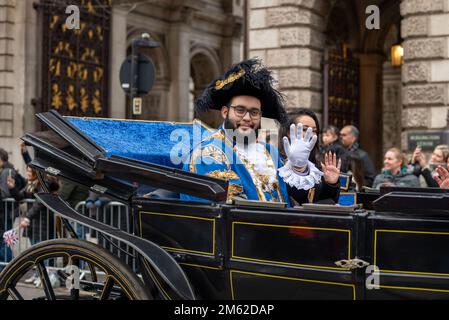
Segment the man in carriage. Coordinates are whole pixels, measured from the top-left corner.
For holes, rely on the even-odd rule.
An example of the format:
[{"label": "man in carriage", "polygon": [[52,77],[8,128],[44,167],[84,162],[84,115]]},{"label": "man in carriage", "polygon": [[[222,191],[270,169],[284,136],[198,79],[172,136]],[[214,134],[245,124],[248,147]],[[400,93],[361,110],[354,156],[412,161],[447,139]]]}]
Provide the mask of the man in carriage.
[{"label": "man in carriage", "polygon": [[[212,109],[219,110],[224,123],[216,130],[194,147],[188,160],[184,165],[184,170],[227,180],[229,181],[228,202],[236,197],[249,200],[291,203],[288,192],[287,184],[294,188],[307,192],[321,183],[323,174],[309,158],[318,138],[309,127],[303,134],[303,126],[293,124],[290,128],[290,139],[284,136],[284,148],[287,159],[281,159],[277,148],[271,144],[267,144],[262,141],[260,132],[262,116],[273,119],[284,125],[287,118],[282,95],[273,86],[273,79],[270,71],[261,65],[258,59],[250,59],[235,65],[222,76],[212,82],[194,104],[197,114]],[[329,159],[324,165],[331,167],[338,178],[339,170],[335,159]],[[197,199],[184,194],[180,197],[187,200]]]}]

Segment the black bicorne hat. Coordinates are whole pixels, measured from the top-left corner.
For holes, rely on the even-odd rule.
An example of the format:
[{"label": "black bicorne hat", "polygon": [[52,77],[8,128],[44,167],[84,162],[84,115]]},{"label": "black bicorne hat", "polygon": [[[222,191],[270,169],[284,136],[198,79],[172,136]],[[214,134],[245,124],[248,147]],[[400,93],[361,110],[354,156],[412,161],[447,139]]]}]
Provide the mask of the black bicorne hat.
[{"label": "black bicorne hat", "polygon": [[273,88],[273,78],[270,70],[262,66],[259,59],[253,58],[236,64],[222,76],[212,81],[199,98],[195,102],[195,112],[200,113],[205,112],[211,109],[221,110],[222,106],[227,105],[234,96],[243,95],[253,96],[257,98],[261,101],[262,116],[265,117],[275,119],[282,123],[286,120],[286,113],[284,107],[284,100],[281,94],[277,90]]}]

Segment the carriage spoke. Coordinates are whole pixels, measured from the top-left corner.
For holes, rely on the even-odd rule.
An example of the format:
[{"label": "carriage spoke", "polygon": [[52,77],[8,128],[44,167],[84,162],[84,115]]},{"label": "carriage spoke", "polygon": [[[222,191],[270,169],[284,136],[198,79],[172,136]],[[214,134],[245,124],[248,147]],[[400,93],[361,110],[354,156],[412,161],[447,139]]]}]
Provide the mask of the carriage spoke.
[{"label": "carriage spoke", "polygon": [[44,263],[42,261],[37,264],[37,266],[40,276],[44,290],[46,296],[48,300],[56,300],[54,292]]},{"label": "carriage spoke", "polygon": [[9,294],[14,300],[24,300],[24,298],[22,296],[15,287],[11,287],[7,290]]},{"label": "carriage spoke", "polygon": [[107,277],[107,279],[100,297],[100,300],[107,300],[109,297],[113,288],[115,280],[111,277]]},{"label": "carriage spoke", "polygon": [[[139,277],[127,274],[128,268],[121,260],[116,260],[110,252],[93,244],[74,239],[57,239],[38,244],[23,255],[21,259],[10,263],[2,272],[6,280],[2,283],[4,291],[0,291],[0,300],[85,300],[146,299],[151,298]],[[26,286],[22,289],[18,284],[35,268],[39,290],[31,289]],[[85,272],[90,272],[86,266],[90,267],[94,279],[99,279],[93,283],[89,276],[85,279],[79,279],[72,279],[77,276],[77,267]],[[133,287],[139,288],[140,292],[132,292]],[[108,263],[109,259],[114,263]],[[128,281],[122,280],[128,277]]]},{"label": "carriage spoke", "polygon": [[[79,280],[81,279],[77,279],[78,284],[78,288],[74,287],[72,287],[70,292],[73,300],[79,300]],[[71,262],[72,265],[77,267],[78,269],[78,278],[80,274],[80,266],[79,259],[77,258],[73,258],[72,257]],[[73,286],[76,283],[72,283]],[[74,281],[73,277],[72,280],[73,281]]]},{"label": "carriage spoke", "polygon": [[92,263],[88,262],[88,266],[91,274],[91,281],[93,282],[97,282],[98,280],[96,272],[95,267]]}]

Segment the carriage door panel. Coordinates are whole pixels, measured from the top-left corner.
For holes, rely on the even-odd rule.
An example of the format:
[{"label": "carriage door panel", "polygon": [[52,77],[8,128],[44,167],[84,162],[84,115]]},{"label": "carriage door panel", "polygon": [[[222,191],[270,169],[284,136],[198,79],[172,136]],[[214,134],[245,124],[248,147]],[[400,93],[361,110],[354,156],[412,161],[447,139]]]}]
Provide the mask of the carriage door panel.
[{"label": "carriage door panel", "polygon": [[231,295],[233,299],[356,299],[358,295],[355,278],[351,270],[337,266],[336,261],[351,259],[354,255],[354,218],[349,215],[330,215],[315,213],[300,213],[296,210],[245,210],[235,209],[230,211],[228,228],[229,238],[228,257]]},{"label": "carriage door panel", "polygon": [[442,218],[422,217],[394,214],[383,213],[369,216],[367,239],[372,263],[379,269],[378,280],[378,288],[366,289],[366,299],[449,299],[449,220]]},{"label": "carriage door panel", "polygon": [[208,299],[226,299],[228,295],[225,286],[226,281],[223,260],[225,240],[225,228],[222,216],[222,209],[218,206],[192,202],[187,203],[173,200],[139,199],[134,201],[135,217],[139,235],[155,243],[170,253],[183,269],[194,288],[197,298]]}]

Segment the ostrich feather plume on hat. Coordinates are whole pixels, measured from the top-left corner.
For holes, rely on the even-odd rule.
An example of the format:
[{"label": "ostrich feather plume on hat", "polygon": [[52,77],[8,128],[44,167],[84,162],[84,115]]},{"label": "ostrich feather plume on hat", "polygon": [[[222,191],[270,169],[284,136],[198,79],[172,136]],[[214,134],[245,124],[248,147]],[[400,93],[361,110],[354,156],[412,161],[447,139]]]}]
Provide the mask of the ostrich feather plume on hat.
[{"label": "ostrich feather plume on hat", "polygon": [[195,102],[195,110],[199,113],[205,112],[211,109],[221,110],[222,106],[226,106],[234,96],[245,95],[257,97],[261,102],[262,116],[265,117],[275,119],[282,123],[286,120],[286,113],[284,107],[284,100],[281,94],[277,90],[273,88],[273,78],[270,70],[262,66],[259,59],[253,58],[236,64],[222,76],[212,81],[204,91],[200,97]]}]

